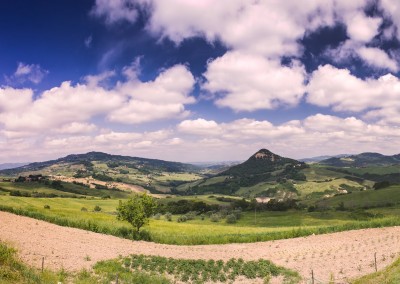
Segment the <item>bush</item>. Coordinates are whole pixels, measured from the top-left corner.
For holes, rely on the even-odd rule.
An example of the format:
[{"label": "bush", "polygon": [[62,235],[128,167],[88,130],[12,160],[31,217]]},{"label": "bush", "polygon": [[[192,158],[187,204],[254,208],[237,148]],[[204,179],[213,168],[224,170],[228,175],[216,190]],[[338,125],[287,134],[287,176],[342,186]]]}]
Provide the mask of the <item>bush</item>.
[{"label": "bush", "polygon": [[83,212],[87,212],[88,211],[86,207],[82,207],[81,210]]},{"label": "bush", "polygon": [[172,214],[168,212],[165,214],[165,219],[168,221],[172,221]]},{"label": "bush", "polygon": [[231,224],[237,223],[236,222],[237,220],[234,214],[230,214],[226,216],[226,223]]},{"label": "bush", "polygon": [[186,222],[188,219],[186,215],[181,215],[183,216],[180,216],[177,220],[178,223],[182,222]]},{"label": "bush", "polygon": [[210,216],[210,221],[213,222],[219,222],[220,218],[220,215],[215,213]]},{"label": "bush", "polygon": [[189,220],[194,220],[197,214],[197,212],[194,212],[192,211],[190,212],[185,215],[188,221]]},{"label": "bush", "polygon": [[45,206],[44,204],[44,209],[50,209],[50,206],[46,204]]},{"label": "bush", "polygon": [[103,209],[99,206],[97,204],[94,208],[95,213],[96,212],[99,212]]},{"label": "bush", "polygon": [[161,215],[162,214],[158,213],[154,215],[154,219],[159,220],[160,220],[161,216]]},{"label": "bush", "polygon": [[309,211],[307,212],[314,212],[316,209],[316,207],[312,205],[310,206],[309,206],[307,210]]},{"label": "bush", "polygon": [[237,221],[238,220],[242,217],[241,216],[242,210],[239,208],[232,211],[233,216],[234,215]]}]

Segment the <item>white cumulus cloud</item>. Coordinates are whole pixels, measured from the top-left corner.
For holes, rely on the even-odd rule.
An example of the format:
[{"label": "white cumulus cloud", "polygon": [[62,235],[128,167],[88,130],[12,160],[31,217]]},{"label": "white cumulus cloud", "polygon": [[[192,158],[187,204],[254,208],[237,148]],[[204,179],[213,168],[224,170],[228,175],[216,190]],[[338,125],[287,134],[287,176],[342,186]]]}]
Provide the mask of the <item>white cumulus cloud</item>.
[{"label": "white cumulus cloud", "polygon": [[222,107],[227,107],[237,111],[252,111],[260,109],[271,109],[281,106],[295,106],[303,96],[304,90],[305,71],[303,66],[295,62],[290,66],[282,66],[277,60],[269,60],[261,56],[254,55],[240,52],[227,52],[226,54],[208,63],[207,70],[204,75],[207,81],[203,84],[203,89],[216,95],[216,105]]},{"label": "white cumulus cloud", "polygon": [[[384,122],[395,122],[400,113],[400,79],[391,74],[384,75],[377,79],[369,78],[363,80],[351,74],[349,70],[336,68],[330,65],[326,65],[318,67],[318,70],[314,71],[307,87],[308,94],[307,99],[309,103],[324,107],[332,107],[334,111],[347,111],[359,113],[367,111],[366,117],[380,119]],[[394,112],[397,115],[393,116]]]}]

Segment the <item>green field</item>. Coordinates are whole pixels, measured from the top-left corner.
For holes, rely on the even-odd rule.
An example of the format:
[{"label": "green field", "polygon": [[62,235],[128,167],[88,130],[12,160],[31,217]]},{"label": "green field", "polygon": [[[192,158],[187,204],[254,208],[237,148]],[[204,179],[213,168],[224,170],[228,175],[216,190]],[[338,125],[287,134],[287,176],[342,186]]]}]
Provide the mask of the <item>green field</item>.
[{"label": "green field", "polygon": [[359,208],[380,207],[391,206],[396,205],[400,203],[400,185],[394,185],[387,188],[382,189],[378,190],[370,190],[358,192],[354,192],[350,194],[342,195],[331,198],[321,200],[316,203],[317,206],[323,208],[333,208],[338,207],[342,202],[344,207],[349,209],[354,208]]},{"label": "green field", "polygon": [[378,166],[372,167],[374,166],[364,167],[357,167],[346,168],[346,171],[354,174],[361,175],[369,173],[367,174],[375,174],[380,175],[396,173],[400,173],[400,168],[397,164],[392,166]]},{"label": "green field", "polygon": [[[173,222],[166,221],[162,216],[160,220],[151,219],[149,225],[144,227],[144,238],[160,243],[177,244],[212,244],[238,242],[250,242],[295,237],[299,236],[367,227],[373,227],[400,224],[397,210],[392,213],[388,210],[384,215],[380,214],[378,218],[368,218],[361,220],[351,212],[338,212],[334,211],[324,212],[291,211],[283,212],[265,212],[242,212],[242,218],[235,224],[228,224],[222,219],[218,222],[212,222],[208,217],[203,220],[199,217],[194,220],[183,223],[177,223],[178,216],[173,216]],[[16,197],[4,195],[0,197],[0,206],[4,210],[52,222],[57,224],[85,229],[128,238],[132,238],[130,225],[126,222],[116,220],[115,211],[119,200],[109,200],[95,199],[91,200],[71,198],[38,198]],[[94,212],[94,206],[100,206],[101,212]],[[45,205],[49,205],[51,209],[44,209]]]},{"label": "green field", "polygon": [[82,198],[91,197],[124,198],[129,198],[132,194],[132,193],[120,190],[100,189],[93,189],[73,183],[61,182],[62,188],[58,189],[52,188],[51,185],[40,182],[0,182],[0,195],[18,191],[22,193],[29,194],[35,194],[39,193],[50,194],[54,195],[56,197],[75,197]]}]

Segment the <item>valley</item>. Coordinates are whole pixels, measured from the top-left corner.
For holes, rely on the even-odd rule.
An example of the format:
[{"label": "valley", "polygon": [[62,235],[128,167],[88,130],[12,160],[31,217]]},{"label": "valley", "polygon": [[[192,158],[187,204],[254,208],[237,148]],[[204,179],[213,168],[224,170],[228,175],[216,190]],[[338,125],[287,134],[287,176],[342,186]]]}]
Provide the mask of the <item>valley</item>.
[{"label": "valley", "polygon": [[[356,235],[361,229],[400,226],[400,195],[399,168],[396,158],[388,158],[382,155],[361,154],[359,161],[357,156],[334,158],[308,164],[280,156],[262,148],[244,162],[231,166],[196,166],[188,164],[123,156],[117,156],[96,152],[69,156],[56,160],[25,165],[21,167],[0,171],[0,210],[60,225],[126,239],[156,243],[162,245],[195,246],[266,242],[284,242],[288,256],[276,257],[269,255],[261,256],[279,265],[299,271],[303,279],[308,275],[301,266],[295,265],[303,253],[305,262],[310,247],[302,243],[297,254],[295,248],[289,248],[289,243],[298,239],[329,238],[331,233]],[[157,209],[138,233],[133,233],[128,221],[117,220],[119,202],[135,198],[138,194],[147,194],[156,200]],[[366,264],[356,271],[357,266],[353,266],[352,271],[340,273],[341,269],[332,273],[350,279],[373,271]],[[382,263],[385,267],[397,258],[396,251],[392,258],[387,257],[391,248],[386,241],[397,235],[394,233],[385,238],[385,259]],[[317,253],[324,255],[330,251],[320,247],[307,262],[318,271],[313,259]],[[350,262],[355,253],[353,244],[345,244]],[[94,258],[81,267],[89,268],[100,259]],[[330,272],[321,271],[321,279],[328,279]],[[155,247],[150,254],[163,255]],[[245,257],[246,253],[241,252],[230,257]],[[358,165],[352,167],[346,163],[351,160]],[[340,164],[337,160],[345,159],[345,165]],[[370,237],[363,242],[375,242]],[[211,256],[191,256],[204,259]],[[373,238],[382,242],[382,236]],[[4,238],[0,240],[10,241],[10,237]],[[147,252],[131,251],[135,254]],[[283,252],[276,251],[278,256]]]}]

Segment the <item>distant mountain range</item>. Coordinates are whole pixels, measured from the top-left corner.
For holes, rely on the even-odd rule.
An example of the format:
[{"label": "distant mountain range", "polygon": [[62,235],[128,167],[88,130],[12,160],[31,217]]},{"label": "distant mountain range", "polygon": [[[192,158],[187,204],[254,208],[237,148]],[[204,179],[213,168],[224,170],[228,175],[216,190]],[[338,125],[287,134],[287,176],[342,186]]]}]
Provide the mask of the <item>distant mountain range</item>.
[{"label": "distant mountain range", "polygon": [[356,155],[353,155],[341,157],[334,157],[323,160],[318,163],[324,165],[336,167],[358,167],[379,166],[400,165],[400,154],[389,156],[384,155],[377,153],[373,153],[367,152]]},{"label": "distant mountain range", "polygon": [[[218,165],[201,164],[197,165],[154,159],[116,155],[99,152],[91,152],[84,154],[75,154],[53,160],[22,165],[14,164],[3,165],[9,169],[0,169],[0,176],[24,176],[41,174],[51,179],[57,176],[77,182],[82,182],[82,178],[105,182],[115,182],[139,186],[153,193],[170,193],[180,195],[218,194],[253,197],[298,198],[306,183],[310,188],[316,188],[325,194],[335,194],[344,188],[349,191],[370,186],[371,182],[379,182],[400,183],[399,168],[386,166],[393,165],[400,165],[400,155],[387,156],[377,153],[363,153],[356,155],[339,155],[335,157],[323,156],[300,161],[278,155],[266,149],[261,149],[240,164],[233,164],[229,162]],[[305,160],[314,162],[306,164]],[[338,185],[337,179],[341,179]],[[325,190],[321,191],[320,186]]]},{"label": "distant mountain range", "polygon": [[20,167],[29,164],[27,163],[2,163],[4,164],[0,164],[0,170],[11,169]]}]

